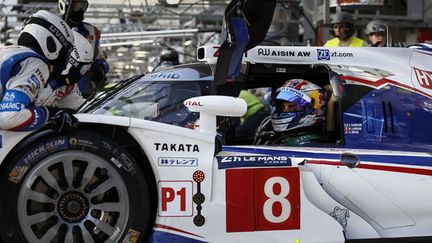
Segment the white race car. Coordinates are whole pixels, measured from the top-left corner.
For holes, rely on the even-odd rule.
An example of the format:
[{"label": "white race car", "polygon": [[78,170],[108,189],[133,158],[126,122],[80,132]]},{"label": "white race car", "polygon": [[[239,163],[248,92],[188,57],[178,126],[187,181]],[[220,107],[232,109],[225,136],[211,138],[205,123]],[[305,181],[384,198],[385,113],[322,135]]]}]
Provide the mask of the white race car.
[{"label": "white race car", "polygon": [[48,130],[31,133],[2,132],[0,155],[0,189],[0,234],[2,242],[137,242],[147,240],[151,242],[338,242],[363,239],[432,239],[432,168],[432,131],[429,127],[432,114],[432,71],[429,65],[432,53],[429,49],[387,48],[377,49],[369,48],[271,47],[259,46],[248,51],[243,63],[245,70],[240,79],[225,84],[227,92],[239,92],[241,88],[278,87],[289,78],[302,78],[318,81],[321,86],[328,84],[333,88],[327,107],[328,142],[302,146],[237,144],[245,139],[232,138],[231,145],[223,144],[216,131],[230,133],[220,128],[216,116],[241,116],[246,110],[246,103],[239,98],[211,95],[216,48],[211,46],[200,49],[204,63],[185,65],[125,81],[100,98],[93,101],[77,116],[81,122],[78,129],[60,135]]}]

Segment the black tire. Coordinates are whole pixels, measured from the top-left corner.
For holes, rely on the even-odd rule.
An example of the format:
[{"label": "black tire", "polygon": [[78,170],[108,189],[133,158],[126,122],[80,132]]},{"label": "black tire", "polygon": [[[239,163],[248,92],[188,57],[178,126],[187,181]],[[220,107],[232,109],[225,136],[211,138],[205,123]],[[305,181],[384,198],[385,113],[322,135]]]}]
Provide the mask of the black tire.
[{"label": "black tire", "polygon": [[[151,202],[148,184],[140,168],[131,155],[113,141],[105,137],[89,131],[73,131],[62,135],[52,134],[39,138],[18,151],[10,160],[4,161],[0,175],[0,186],[1,190],[0,205],[0,242],[6,243],[39,242],[112,242],[130,242],[140,242],[146,239],[153,223],[155,209],[150,208]],[[73,241],[67,241],[66,237],[72,237]]]}]

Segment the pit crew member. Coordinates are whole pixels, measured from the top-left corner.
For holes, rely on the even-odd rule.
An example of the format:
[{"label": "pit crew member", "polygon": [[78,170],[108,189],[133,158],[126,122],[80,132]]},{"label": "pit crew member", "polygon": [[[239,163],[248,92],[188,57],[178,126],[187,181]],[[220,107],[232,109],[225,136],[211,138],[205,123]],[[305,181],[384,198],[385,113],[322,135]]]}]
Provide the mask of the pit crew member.
[{"label": "pit crew member", "polygon": [[107,62],[106,57],[100,47],[100,39],[101,33],[99,29],[90,23],[83,22],[85,13],[88,7],[88,0],[59,0],[59,9],[62,17],[69,25],[73,29],[85,37],[92,45],[94,49],[94,56],[93,63],[90,70],[78,83],[81,91],[84,98],[92,98],[98,90],[104,87],[106,79],[106,74],[109,70],[109,65]]},{"label": "pit crew member", "polygon": [[0,92],[1,96],[0,107],[0,128],[4,130],[19,131],[25,131],[36,130],[41,128],[48,124],[57,130],[74,127],[78,124],[78,120],[66,111],[61,109],[57,109],[53,112],[48,107],[35,105],[35,102],[51,79],[59,80],[60,75],[67,65],[68,58],[73,50],[74,38],[72,31],[66,23],[60,18],[54,14],[44,10],[40,10],[27,19],[23,28],[18,37],[17,45],[9,46],[0,49],[0,77],[1,81]]},{"label": "pit crew member", "polygon": [[340,12],[335,15],[331,22],[331,34],[336,37],[327,41],[323,46],[330,47],[364,47],[368,44],[363,40],[354,36],[355,30],[354,20],[351,14],[347,12]]}]

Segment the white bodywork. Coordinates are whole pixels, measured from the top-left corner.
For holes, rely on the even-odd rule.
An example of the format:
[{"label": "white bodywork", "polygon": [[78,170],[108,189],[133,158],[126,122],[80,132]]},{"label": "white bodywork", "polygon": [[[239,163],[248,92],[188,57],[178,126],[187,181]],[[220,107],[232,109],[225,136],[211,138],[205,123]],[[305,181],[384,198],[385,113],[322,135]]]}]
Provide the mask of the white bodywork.
[{"label": "white bodywork", "polygon": [[[245,111],[245,104],[232,97],[201,97],[188,100],[184,104],[201,113],[201,131],[139,119],[105,115],[77,114],[82,123],[101,123],[129,127],[128,132],[140,145],[149,159],[157,181],[159,202],[154,231],[159,240],[187,240],[192,242],[343,242],[348,239],[388,238],[426,236],[432,236],[432,211],[432,170],[425,166],[377,162],[372,158],[389,156],[399,160],[419,159],[432,161],[431,153],[397,152],[391,153],[380,150],[344,149],[308,147],[244,146],[227,146],[215,156],[216,115],[241,116]],[[339,64],[353,63],[349,69],[340,71],[370,81],[367,85],[379,87],[378,79],[384,76],[398,87],[418,90],[432,96],[432,91],[415,82],[415,72],[406,67],[414,64],[420,69],[429,69],[429,55],[419,50],[396,48],[339,48],[335,49],[316,47],[256,47],[245,54],[244,62],[310,64],[327,64],[337,68]],[[2,132],[1,160],[27,133]],[[370,160],[363,160],[353,169],[340,162],[340,156],[348,154],[369,155]],[[203,61],[215,64],[217,47],[205,47]],[[199,193],[204,194],[204,200],[197,204],[193,197]],[[323,50],[331,56],[329,60],[320,59]],[[373,71],[377,69],[392,71],[384,74]],[[360,71],[357,66],[364,67]]]}]

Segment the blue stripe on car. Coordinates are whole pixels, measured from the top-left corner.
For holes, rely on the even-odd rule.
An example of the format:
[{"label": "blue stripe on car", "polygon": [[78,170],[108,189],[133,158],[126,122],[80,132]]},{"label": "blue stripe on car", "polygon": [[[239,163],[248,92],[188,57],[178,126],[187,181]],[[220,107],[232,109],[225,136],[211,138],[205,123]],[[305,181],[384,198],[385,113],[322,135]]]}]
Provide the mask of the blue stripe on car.
[{"label": "blue stripe on car", "polygon": [[[233,147],[223,147],[222,151],[227,152],[247,153],[260,154],[270,155],[275,156],[287,156],[293,158],[297,157],[302,158],[327,159],[339,160],[342,153],[342,151],[331,153],[319,153],[302,151],[278,150],[255,148]],[[371,162],[384,163],[405,165],[428,166],[432,166],[432,156],[418,156],[404,155],[372,154],[356,154],[361,161],[367,161]]]}]

